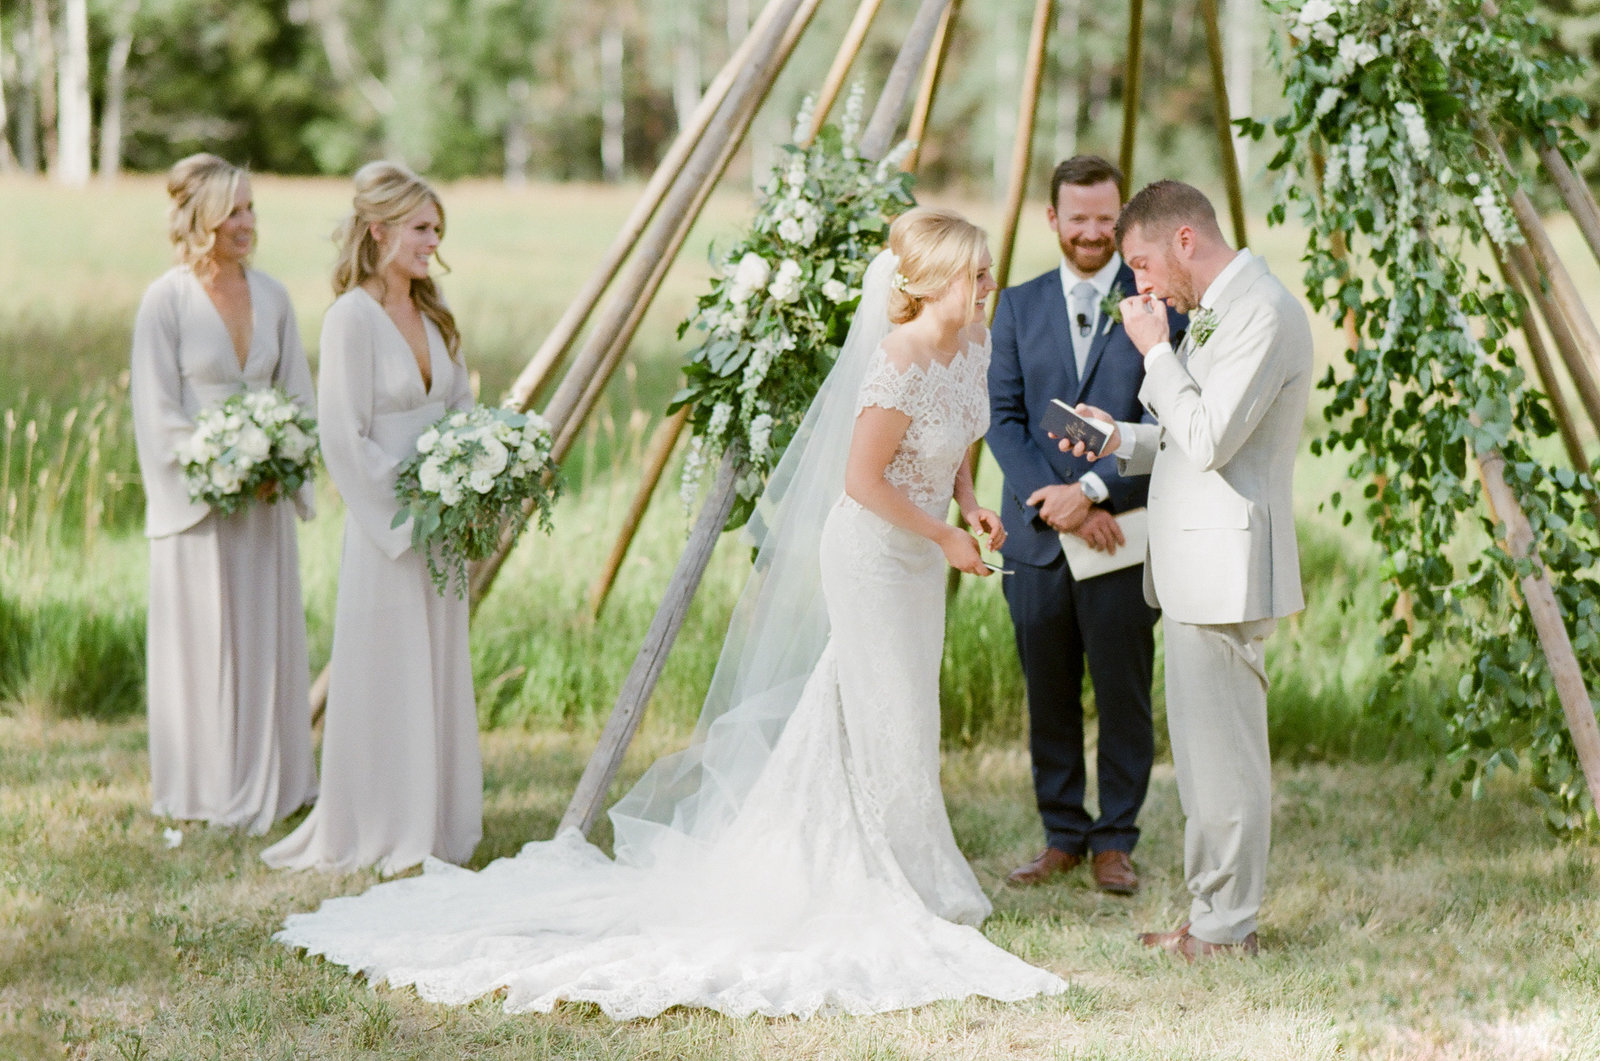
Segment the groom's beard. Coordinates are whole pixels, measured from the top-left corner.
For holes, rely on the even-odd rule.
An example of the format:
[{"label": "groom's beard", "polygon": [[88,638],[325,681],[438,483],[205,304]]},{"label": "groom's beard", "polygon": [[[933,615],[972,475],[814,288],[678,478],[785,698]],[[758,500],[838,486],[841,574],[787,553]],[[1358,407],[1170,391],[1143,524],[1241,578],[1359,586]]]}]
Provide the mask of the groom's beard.
[{"label": "groom's beard", "polygon": [[1167,291],[1157,293],[1157,297],[1165,299],[1177,311],[1184,314],[1191,314],[1198,308],[1202,292],[1198,291],[1191,272],[1181,262],[1169,248],[1164,253],[1167,274],[1169,278]]}]

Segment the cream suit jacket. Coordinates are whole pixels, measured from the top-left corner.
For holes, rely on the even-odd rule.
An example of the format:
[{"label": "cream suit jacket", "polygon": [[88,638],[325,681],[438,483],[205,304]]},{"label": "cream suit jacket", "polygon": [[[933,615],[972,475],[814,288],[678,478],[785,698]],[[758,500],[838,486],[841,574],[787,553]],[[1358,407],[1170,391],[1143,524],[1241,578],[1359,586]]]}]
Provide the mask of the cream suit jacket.
[{"label": "cream suit jacket", "polygon": [[1173,620],[1193,624],[1224,624],[1287,616],[1304,608],[1292,504],[1292,475],[1311,384],[1312,342],[1304,307],[1255,257],[1229,281],[1214,303],[1218,324],[1203,345],[1185,339],[1176,351],[1149,356],[1139,398],[1159,423],[1132,425],[1134,449],[1121,464],[1125,474],[1149,473],[1149,544],[1145,575],[1145,597]]}]

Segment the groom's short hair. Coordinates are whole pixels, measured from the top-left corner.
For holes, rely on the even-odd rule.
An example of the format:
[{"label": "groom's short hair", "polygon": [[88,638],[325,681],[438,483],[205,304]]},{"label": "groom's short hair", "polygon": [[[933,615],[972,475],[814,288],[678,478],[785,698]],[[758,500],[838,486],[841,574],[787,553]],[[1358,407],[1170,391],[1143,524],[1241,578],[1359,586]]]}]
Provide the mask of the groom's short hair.
[{"label": "groom's short hair", "polygon": [[1147,237],[1162,238],[1185,224],[1205,234],[1223,238],[1213,205],[1203,193],[1191,185],[1175,180],[1160,180],[1147,185],[1127,202],[1117,220],[1114,236],[1117,246],[1121,247],[1128,233],[1137,226]]},{"label": "groom's short hair", "polygon": [[1120,195],[1125,192],[1122,173],[1117,167],[1102,157],[1095,155],[1081,154],[1068,159],[1058,164],[1053,173],[1051,188],[1051,207],[1058,207],[1060,190],[1063,185],[1092,186],[1108,181],[1116,184]]}]

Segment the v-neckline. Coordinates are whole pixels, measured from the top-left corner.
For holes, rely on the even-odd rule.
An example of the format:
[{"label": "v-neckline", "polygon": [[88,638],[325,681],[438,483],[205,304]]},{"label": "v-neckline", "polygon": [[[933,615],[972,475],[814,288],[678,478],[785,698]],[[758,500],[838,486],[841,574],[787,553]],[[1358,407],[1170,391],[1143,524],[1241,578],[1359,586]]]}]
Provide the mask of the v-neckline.
[{"label": "v-neckline", "polygon": [[383,304],[364,287],[357,284],[355,289],[361,291],[379,311],[411,356],[412,364],[423,389],[424,396],[431,397],[438,378],[436,359],[428,329],[428,318],[422,315],[424,343],[427,349],[429,362],[429,373],[425,378],[415,352],[405,335]]},{"label": "v-neckline", "polygon": [[250,273],[248,269],[244,270],[245,291],[248,308],[248,329],[245,349],[241,358],[239,348],[226,317],[209,290],[199,276],[192,268],[189,275],[199,287],[203,296],[212,309],[228,340],[229,346],[240,375],[244,376],[255,347],[255,304],[254,291],[250,281]]}]

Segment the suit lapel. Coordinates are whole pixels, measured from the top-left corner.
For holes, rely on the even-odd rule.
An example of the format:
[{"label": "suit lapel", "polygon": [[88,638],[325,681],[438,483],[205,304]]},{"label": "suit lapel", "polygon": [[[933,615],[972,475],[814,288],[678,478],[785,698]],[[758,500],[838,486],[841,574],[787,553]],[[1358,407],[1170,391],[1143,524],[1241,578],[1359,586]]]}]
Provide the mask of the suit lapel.
[{"label": "suit lapel", "polygon": [[1068,382],[1067,392],[1076,396],[1079,386],[1071,335],[1072,324],[1058,272],[1053,272],[1042,293],[1045,311],[1045,324],[1048,337],[1054,344]]}]

